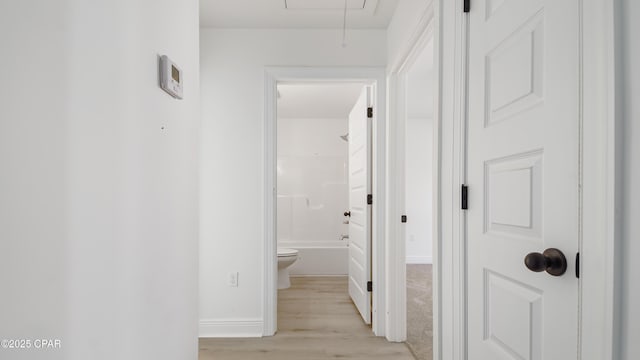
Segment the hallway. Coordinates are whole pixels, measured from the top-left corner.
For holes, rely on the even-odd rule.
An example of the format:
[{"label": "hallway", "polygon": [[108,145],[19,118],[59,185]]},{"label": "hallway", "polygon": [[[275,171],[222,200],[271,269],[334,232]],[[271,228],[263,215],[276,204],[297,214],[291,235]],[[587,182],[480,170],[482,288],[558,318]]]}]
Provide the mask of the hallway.
[{"label": "hallway", "polygon": [[383,338],[375,337],[368,326],[364,324],[348,295],[346,277],[308,277],[304,278],[292,278],[292,287],[286,290],[280,290],[278,294],[278,322],[279,330],[275,337],[235,339],[200,339],[200,360],[223,360],[270,359],[315,360],[336,358],[365,360],[376,359],[414,360],[406,344],[388,342]]}]

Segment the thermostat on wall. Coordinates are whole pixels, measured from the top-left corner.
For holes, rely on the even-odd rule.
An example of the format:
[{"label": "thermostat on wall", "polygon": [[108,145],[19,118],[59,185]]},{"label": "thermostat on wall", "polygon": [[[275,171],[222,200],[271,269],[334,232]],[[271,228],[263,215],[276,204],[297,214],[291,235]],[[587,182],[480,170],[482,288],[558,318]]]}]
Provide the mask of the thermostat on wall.
[{"label": "thermostat on wall", "polygon": [[160,79],[160,87],[169,94],[175,98],[179,99],[183,99],[183,75],[181,70],[166,55],[161,55],[159,64],[160,68],[159,73]]}]

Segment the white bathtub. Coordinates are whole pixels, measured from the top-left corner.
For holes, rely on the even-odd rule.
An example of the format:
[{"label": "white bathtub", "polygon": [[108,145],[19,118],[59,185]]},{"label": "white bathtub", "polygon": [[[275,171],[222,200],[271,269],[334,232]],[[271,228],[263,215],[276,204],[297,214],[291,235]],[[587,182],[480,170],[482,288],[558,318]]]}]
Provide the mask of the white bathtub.
[{"label": "white bathtub", "polygon": [[344,276],[348,274],[348,249],[346,243],[334,246],[311,246],[302,244],[299,242],[295,243],[289,242],[277,244],[280,247],[292,248],[298,250],[298,260],[289,268],[291,276]]}]

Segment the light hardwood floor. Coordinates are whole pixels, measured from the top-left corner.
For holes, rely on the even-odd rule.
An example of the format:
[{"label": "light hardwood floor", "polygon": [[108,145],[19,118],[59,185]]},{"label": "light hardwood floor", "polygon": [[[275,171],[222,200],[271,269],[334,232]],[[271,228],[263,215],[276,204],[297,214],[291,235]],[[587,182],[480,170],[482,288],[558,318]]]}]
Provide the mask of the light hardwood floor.
[{"label": "light hardwood floor", "polygon": [[200,360],[251,360],[255,359],[266,360],[296,360],[347,359],[368,360],[372,359],[415,360],[405,343],[389,343],[383,338],[374,336],[369,326],[365,325],[348,295],[346,277],[311,277],[309,278],[292,278],[292,288],[285,290],[280,290],[278,294],[278,332],[274,337],[241,339],[200,339]]}]

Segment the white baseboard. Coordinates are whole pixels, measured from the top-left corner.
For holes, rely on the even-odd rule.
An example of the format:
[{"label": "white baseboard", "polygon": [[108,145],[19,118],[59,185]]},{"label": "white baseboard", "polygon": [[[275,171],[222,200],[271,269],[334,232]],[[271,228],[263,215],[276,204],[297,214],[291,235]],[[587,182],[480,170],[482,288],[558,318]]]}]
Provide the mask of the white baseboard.
[{"label": "white baseboard", "polygon": [[262,337],[264,324],[262,319],[228,319],[222,320],[204,319],[199,321],[199,338],[237,338],[258,337]]},{"label": "white baseboard", "polygon": [[407,256],[406,259],[406,264],[431,264],[433,263],[432,258],[431,256]]}]

